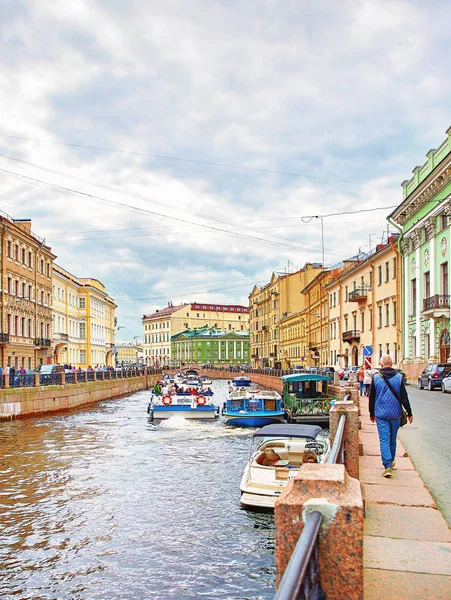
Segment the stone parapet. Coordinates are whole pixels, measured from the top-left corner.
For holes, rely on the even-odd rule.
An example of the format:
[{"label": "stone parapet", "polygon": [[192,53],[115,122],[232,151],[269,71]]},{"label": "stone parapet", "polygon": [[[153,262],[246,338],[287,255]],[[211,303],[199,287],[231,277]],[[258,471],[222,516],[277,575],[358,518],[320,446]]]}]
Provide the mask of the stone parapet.
[{"label": "stone parapet", "polygon": [[329,412],[330,420],[330,429],[331,443],[334,442],[339,421],[341,416],[345,415],[346,419],[344,431],[344,446],[345,466],[348,474],[357,479],[359,478],[359,409],[350,401],[336,402]]},{"label": "stone parapet", "polygon": [[0,420],[33,416],[43,413],[50,413],[72,409],[99,401],[119,397],[152,387],[161,376],[156,375],[143,375],[125,380],[121,379],[87,382],[82,382],[74,384],[13,388],[7,388],[0,390]]},{"label": "stone parapet", "polygon": [[323,514],[319,543],[319,555],[321,586],[329,600],[363,600],[363,534],[364,512],[360,482],[347,474],[344,465],[307,464],[302,466],[298,476],[291,481],[275,504],[275,527],[277,585],[279,585],[304,526],[306,515],[316,510]]}]

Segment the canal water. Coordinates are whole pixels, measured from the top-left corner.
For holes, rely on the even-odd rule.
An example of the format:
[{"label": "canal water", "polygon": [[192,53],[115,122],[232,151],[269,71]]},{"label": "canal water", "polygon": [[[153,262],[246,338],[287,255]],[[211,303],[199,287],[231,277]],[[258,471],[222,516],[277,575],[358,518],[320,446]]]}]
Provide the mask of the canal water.
[{"label": "canal water", "polygon": [[[239,480],[249,455],[252,431],[226,428],[220,418],[213,422],[187,421],[177,418],[155,425],[148,422],[146,410],[150,392],[141,392],[125,398],[102,402],[87,409],[55,416],[0,423],[0,598],[25,600],[160,599],[204,598],[209,599],[264,599],[273,597],[275,584],[273,515],[248,512],[240,508]],[[213,385],[215,403],[221,406],[226,396],[227,382],[218,380]]]}]

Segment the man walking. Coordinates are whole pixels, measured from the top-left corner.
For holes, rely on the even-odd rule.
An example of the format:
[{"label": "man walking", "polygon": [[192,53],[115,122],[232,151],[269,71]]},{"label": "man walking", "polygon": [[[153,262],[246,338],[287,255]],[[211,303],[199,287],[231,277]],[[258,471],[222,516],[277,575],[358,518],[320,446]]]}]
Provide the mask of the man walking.
[{"label": "man walking", "polygon": [[382,475],[391,478],[396,456],[396,436],[400,426],[402,410],[401,405],[406,409],[409,422],[412,423],[413,418],[405,384],[404,376],[392,368],[392,358],[387,354],[383,354],[380,359],[381,371],[375,374],[370,387],[369,403],[370,421],[376,423],[379,436],[381,456],[384,468]]}]

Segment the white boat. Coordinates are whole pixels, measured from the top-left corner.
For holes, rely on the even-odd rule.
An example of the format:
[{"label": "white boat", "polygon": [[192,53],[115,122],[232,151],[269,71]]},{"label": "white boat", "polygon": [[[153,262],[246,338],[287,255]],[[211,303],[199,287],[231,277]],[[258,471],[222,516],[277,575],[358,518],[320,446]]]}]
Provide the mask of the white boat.
[{"label": "white boat", "polygon": [[284,419],[285,413],[281,396],[277,391],[261,389],[254,387],[243,387],[232,391],[224,405],[222,411],[226,425],[242,427],[261,427],[268,424],[275,423],[281,423]]},{"label": "white boat", "polygon": [[213,392],[210,391],[193,395],[188,393],[180,394],[172,394],[158,395],[152,394],[147,410],[151,421],[158,421],[170,418],[174,416],[180,416],[186,419],[194,419],[209,420],[216,419],[219,415],[219,408],[212,401]]},{"label": "white boat", "polygon": [[240,485],[242,505],[252,509],[258,508],[273,509],[276,500],[291,479],[302,473],[305,463],[312,462],[326,463],[330,450],[329,440],[324,436],[321,427],[313,425],[272,424],[261,428],[253,434],[251,457],[244,470]]}]

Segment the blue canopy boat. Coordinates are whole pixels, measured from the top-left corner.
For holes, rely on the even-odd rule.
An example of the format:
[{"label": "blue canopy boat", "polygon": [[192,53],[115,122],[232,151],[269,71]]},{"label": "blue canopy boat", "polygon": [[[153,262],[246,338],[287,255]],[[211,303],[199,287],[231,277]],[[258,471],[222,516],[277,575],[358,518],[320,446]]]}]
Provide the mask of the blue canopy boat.
[{"label": "blue canopy boat", "polygon": [[331,378],[327,375],[304,372],[306,373],[293,374],[280,377],[284,383],[283,394],[284,407],[289,411],[289,418],[290,422],[302,424],[318,425],[324,427],[329,426],[329,414],[330,408],[334,405],[337,398],[328,393],[328,386]]},{"label": "blue canopy boat", "polygon": [[259,427],[273,423],[281,423],[284,419],[285,413],[283,407],[282,398],[278,392],[271,390],[263,390],[256,388],[246,388],[233,391],[225,403],[223,409],[224,420],[226,425],[245,427]]},{"label": "blue canopy boat", "polygon": [[238,388],[239,387],[247,387],[251,386],[252,382],[250,377],[248,376],[242,375],[244,376],[238,376],[233,379],[233,385]]}]

